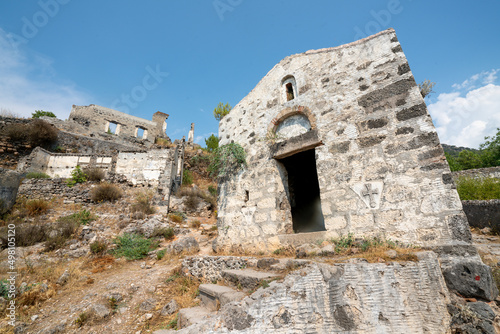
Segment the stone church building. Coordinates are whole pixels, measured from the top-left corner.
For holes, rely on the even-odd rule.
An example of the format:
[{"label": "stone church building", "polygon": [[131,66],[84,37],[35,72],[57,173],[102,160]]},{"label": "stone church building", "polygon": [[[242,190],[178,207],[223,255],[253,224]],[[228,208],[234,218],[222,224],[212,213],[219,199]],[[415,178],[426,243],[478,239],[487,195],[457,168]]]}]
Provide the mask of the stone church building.
[{"label": "stone church building", "polygon": [[236,142],[246,150],[248,166],[220,183],[218,221],[218,245],[222,247],[239,246],[249,249],[276,249],[284,244],[325,239],[352,233],[356,236],[377,236],[406,243],[431,246],[470,244],[470,231],[434,126],[394,30],[390,29],[358,41],[338,47],[310,51],[287,57],[275,66],[231,112],[221,120],[219,128],[220,145]]}]

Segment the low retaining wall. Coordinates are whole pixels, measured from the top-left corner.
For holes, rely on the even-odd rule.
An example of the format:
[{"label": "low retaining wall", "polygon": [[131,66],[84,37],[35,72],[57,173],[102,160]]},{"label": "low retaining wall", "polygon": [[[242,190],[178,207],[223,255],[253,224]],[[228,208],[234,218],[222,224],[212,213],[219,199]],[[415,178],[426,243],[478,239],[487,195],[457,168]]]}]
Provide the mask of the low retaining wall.
[{"label": "low retaining wall", "polygon": [[80,184],[70,187],[66,184],[66,180],[61,178],[54,179],[24,179],[19,187],[18,196],[25,196],[31,199],[36,199],[34,198],[49,200],[55,197],[59,197],[64,198],[65,201],[72,203],[84,203],[91,202],[90,195],[90,187]]},{"label": "low retaining wall", "polygon": [[463,209],[468,219],[470,227],[474,227],[479,228],[489,227],[493,230],[500,231],[500,200],[489,200],[487,201],[462,201]]},{"label": "low retaining wall", "polygon": [[487,168],[473,169],[452,172],[453,179],[456,181],[458,177],[464,176],[469,177],[479,177],[496,178],[500,178],[500,167],[491,167]]}]

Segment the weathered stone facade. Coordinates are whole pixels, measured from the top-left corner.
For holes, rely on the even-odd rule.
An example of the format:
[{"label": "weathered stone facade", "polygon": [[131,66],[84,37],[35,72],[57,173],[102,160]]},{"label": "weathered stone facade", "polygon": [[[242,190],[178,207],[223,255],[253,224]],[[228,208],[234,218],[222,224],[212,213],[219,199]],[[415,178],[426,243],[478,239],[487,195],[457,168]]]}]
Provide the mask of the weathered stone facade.
[{"label": "weathered stone facade", "polygon": [[88,128],[92,131],[101,132],[105,133],[111,131],[111,124],[115,124],[114,134],[120,136],[127,137],[140,138],[152,142],[158,137],[166,138],[165,132],[167,127],[166,120],[169,115],[158,111],[153,116],[153,121],[150,121],[111,109],[92,104],[88,106],[79,106],[73,105],[69,118],[69,120],[80,124]]},{"label": "weathered stone facade", "polygon": [[311,51],[287,57],[274,67],[259,83],[220,123],[219,133],[220,145],[236,142],[247,152],[247,168],[219,183],[218,245],[260,249],[275,249],[295,238],[301,238],[301,232],[317,232],[317,239],[333,237],[353,233],[357,236],[378,236],[416,245],[470,244],[470,231],[434,126],[394,30],[390,29],[359,41],[338,47]]}]

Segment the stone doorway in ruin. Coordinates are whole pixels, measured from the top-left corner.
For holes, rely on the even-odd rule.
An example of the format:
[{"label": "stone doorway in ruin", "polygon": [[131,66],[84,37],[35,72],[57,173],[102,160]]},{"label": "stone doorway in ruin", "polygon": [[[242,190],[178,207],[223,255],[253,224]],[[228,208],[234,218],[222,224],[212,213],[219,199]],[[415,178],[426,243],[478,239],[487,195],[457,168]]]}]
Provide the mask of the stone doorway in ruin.
[{"label": "stone doorway in ruin", "polygon": [[315,148],[309,150],[303,151],[278,160],[284,167],[287,173],[288,193],[288,197],[290,205],[293,224],[293,229],[295,233],[325,231],[324,219],[321,207],[320,193],[315,156]]}]

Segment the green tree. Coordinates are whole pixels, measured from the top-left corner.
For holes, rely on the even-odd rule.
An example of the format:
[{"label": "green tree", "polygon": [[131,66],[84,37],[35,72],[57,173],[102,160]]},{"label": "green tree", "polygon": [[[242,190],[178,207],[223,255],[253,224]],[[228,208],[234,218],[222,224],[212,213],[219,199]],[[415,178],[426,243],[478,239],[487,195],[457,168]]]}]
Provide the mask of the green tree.
[{"label": "green tree", "polygon": [[458,171],[463,169],[457,159],[448,153],[445,152],[445,156],[449,165],[451,171]]},{"label": "green tree", "polygon": [[483,164],[483,162],[480,155],[472,151],[466,150],[462,150],[459,154],[457,161],[462,167],[462,169],[470,169],[481,168]]},{"label": "green tree", "polygon": [[435,82],[431,82],[430,80],[424,80],[422,83],[418,84],[419,89],[422,96],[424,98],[428,96],[430,96],[431,93],[434,93],[434,91],[432,90],[435,85]]},{"label": "green tree", "polygon": [[216,120],[219,121],[231,111],[232,107],[227,103],[224,105],[221,101],[216,108],[215,108],[213,113]]},{"label": "green tree", "polygon": [[209,152],[213,152],[215,150],[219,147],[219,138],[213,134],[212,135],[205,139],[205,141],[206,147]]},{"label": "green tree", "polygon": [[44,116],[51,117],[55,118],[56,116],[55,114],[49,111],[39,110],[35,110],[34,114],[33,112],[32,114],[32,118],[39,118]]},{"label": "green tree", "polygon": [[490,137],[490,136],[485,137],[485,142],[479,146],[482,152],[481,156],[482,158],[484,167],[491,167],[500,166],[500,128],[497,128],[497,132],[496,135]]}]

